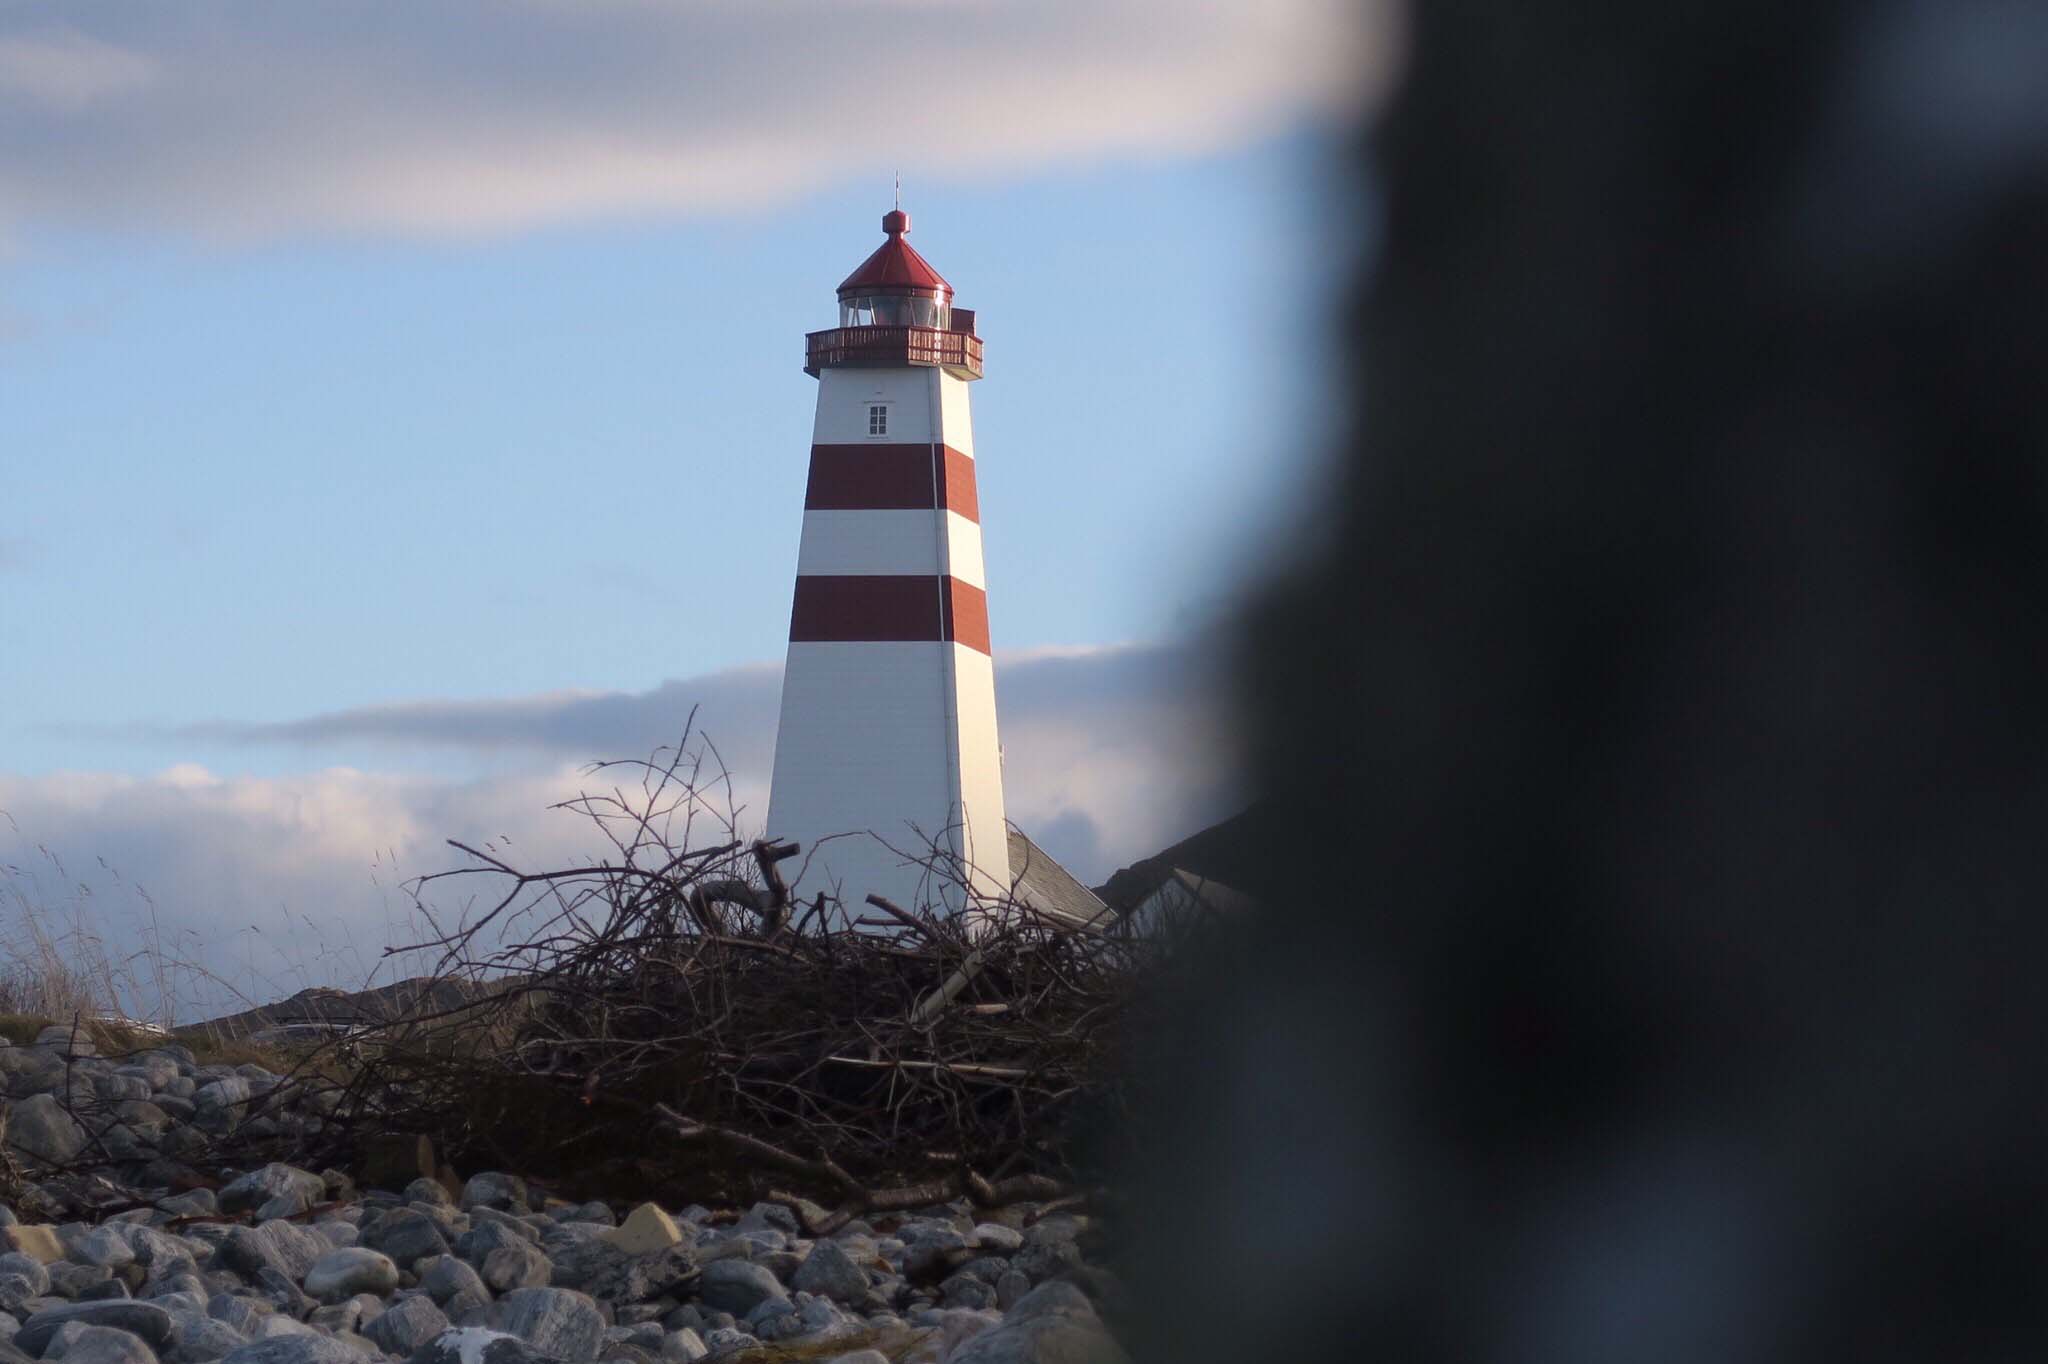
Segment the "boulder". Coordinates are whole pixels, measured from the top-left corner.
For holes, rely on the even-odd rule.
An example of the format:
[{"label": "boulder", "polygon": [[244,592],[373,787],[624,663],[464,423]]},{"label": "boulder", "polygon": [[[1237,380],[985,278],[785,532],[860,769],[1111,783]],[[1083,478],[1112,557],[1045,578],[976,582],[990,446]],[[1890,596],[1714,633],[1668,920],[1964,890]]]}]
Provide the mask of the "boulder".
[{"label": "boulder", "polygon": [[790,1283],[794,1289],[819,1295],[848,1306],[857,1305],[865,1299],[869,1290],[869,1274],[835,1241],[819,1240],[798,1267]]},{"label": "boulder", "polygon": [[476,1270],[465,1261],[453,1255],[434,1257],[420,1275],[420,1287],[430,1295],[436,1303],[444,1305],[458,1294],[469,1293],[480,1301],[489,1301],[492,1296],[486,1288]]},{"label": "boulder", "polygon": [[780,1281],[765,1267],[737,1258],[715,1260],[703,1268],[699,1282],[698,1295],[708,1307],[742,1316],[752,1312],[764,1301],[787,1296]]},{"label": "boulder", "polygon": [[398,1300],[362,1328],[362,1334],[387,1354],[408,1356],[449,1328],[449,1320],[430,1298],[424,1295],[416,1295]]},{"label": "boulder", "polygon": [[79,1323],[70,1323],[61,1328],[44,1351],[43,1358],[47,1360],[61,1359],[73,1364],[158,1364],[157,1354],[148,1343],[128,1331]]},{"label": "boulder", "polygon": [[26,1320],[13,1341],[17,1347],[31,1354],[40,1355],[60,1328],[69,1323],[107,1327],[134,1334],[152,1347],[163,1345],[171,1334],[173,1322],[169,1312],[155,1304],[127,1299],[107,1299],[63,1304],[38,1311]]},{"label": "boulder", "polygon": [[347,1247],[330,1250],[314,1261],[304,1276],[304,1288],[308,1294],[323,1303],[333,1304],[361,1293],[388,1295],[399,1286],[399,1269],[390,1257],[380,1252],[362,1247]]},{"label": "boulder", "polygon": [[630,1255],[641,1255],[665,1249],[682,1241],[682,1233],[673,1218],[656,1204],[649,1202],[637,1206],[620,1225],[604,1234],[604,1239],[617,1248]]},{"label": "boulder", "polygon": [[482,1172],[472,1177],[464,1184],[458,1204],[466,1210],[481,1206],[524,1213],[530,1210],[528,1186],[523,1178],[500,1172]]},{"label": "boulder", "polygon": [[16,1151],[34,1160],[54,1165],[68,1164],[82,1153],[87,1143],[86,1130],[49,1094],[37,1094],[13,1104],[6,1116],[5,1141]]},{"label": "boulder", "polygon": [[324,1239],[309,1230],[285,1221],[268,1221],[253,1227],[232,1228],[218,1251],[222,1265],[253,1279],[262,1268],[270,1267],[292,1281],[302,1280],[314,1263],[331,1249]]},{"label": "boulder", "polygon": [[481,1277],[486,1285],[495,1292],[504,1293],[523,1288],[546,1286],[550,1280],[553,1265],[537,1246],[525,1243],[503,1245],[491,1250],[480,1267]]},{"label": "boulder", "polygon": [[1085,1295],[1071,1283],[1056,1281],[1044,1284],[1023,1297],[998,1326],[971,1339],[949,1357],[949,1364],[1129,1364],[1128,1357],[1107,1332]]},{"label": "boulder", "polygon": [[319,1175],[287,1164],[271,1163],[241,1175],[221,1188],[218,1195],[219,1208],[226,1213],[236,1213],[256,1208],[281,1197],[298,1205],[283,1215],[303,1211],[324,1198],[325,1184]]},{"label": "boulder", "polygon": [[450,1246],[439,1225],[425,1214],[413,1208],[398,1208],[388,1212],[374,1222],[361,1227],[360,1244],[388,1255],[400,1266],[407,1266],[424,1257],[449,1254]]},{"label": "boulder", "polygon": [[574,1364],[586,1364],[597,1359],[605,1324],[594,1300],[584,1293],[553,1287],[535,1287],[515,1290],[490,1306],[488,1325],[518,1336],[541,1353],[553,1355]]}]

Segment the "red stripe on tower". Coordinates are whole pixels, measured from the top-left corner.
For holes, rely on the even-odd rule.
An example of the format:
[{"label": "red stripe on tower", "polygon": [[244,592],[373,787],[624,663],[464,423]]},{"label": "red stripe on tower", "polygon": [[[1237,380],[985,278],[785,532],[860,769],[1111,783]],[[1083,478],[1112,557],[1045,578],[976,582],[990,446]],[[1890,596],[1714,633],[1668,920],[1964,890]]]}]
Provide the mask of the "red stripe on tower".
[{"label": "red stripe on tower", "polygon": [[945,508],[979,523],[973,459],[948,445],[910,444],[813,444],[805,504],[806,510],[901,510]]},{"label": "red stripe on tower", "polygon": [[985,592],[950,576],[800,575],[796,580],[790,635],[791,642],[956,642],[986,654],[991,652]]}]

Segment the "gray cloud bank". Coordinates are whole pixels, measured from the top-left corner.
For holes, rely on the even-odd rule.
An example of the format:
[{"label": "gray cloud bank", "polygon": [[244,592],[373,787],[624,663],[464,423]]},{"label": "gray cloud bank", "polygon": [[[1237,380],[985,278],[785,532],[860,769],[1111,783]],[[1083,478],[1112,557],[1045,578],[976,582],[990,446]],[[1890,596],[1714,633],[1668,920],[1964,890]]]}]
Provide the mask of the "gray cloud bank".
[{"label": "gray cloud bank", "polygon": [[[585,771],[590,760],[640,757],[677,740],[692,710],[729,768],[743,832],[759,832],[771,756],[781,669],[766,664],[673,681],[643,693],[572,693],[499,701],[439,701],[345,710],[276,725],[198,725],[157,737],[169,746],[296,746],[322,762],[344,753],[352,763],[274,777],[224,775],[187,763],[144,777],[89,772],[0,777],[0,883],[0,950],[27,955],[26,936],[94,935],[125,953],[154,931],[190,969],[172,991],[192,1007],[235,990],[259,998],[322,982],[360,982],[386,946],[414,941],[425,931],[400,887],[407,878],[458,864],[447,838],[497,848],[527,868],[563,865],[598,848],[586,822],[548,806],[613,782]],[[1085,879],[1093,880],[1236,809],[1228,731],[1219,720],[1212,667],[1196,648],[1126,646],[999,655],[998,686],[1010,817]],[[376,772],[379,754],[445,752],[453,769],[482,760],[494,775],[459,778]]]},{"label": "gray cloud bank", "polygon": [[1242,145],[1293,121],[1352,107],[1384,81],[1389,9],[1328,0],[991,0],[963,5],[901,0],[398,0],[349,5],[277,4],[270,0],[180,0],[180,4],[0,6],[0,213],[19,221],[178,228],[230,237],[307,229],[453,233],[505,229],[610,212],[713,212],[908,163],[928,173],[988,173],[1119,153],[1185,154]]}]

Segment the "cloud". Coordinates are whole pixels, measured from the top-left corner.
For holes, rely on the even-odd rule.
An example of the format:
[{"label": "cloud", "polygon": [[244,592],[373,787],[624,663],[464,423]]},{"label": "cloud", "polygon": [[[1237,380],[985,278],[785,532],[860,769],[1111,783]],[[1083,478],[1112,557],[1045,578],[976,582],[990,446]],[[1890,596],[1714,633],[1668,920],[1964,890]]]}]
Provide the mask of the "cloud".
[{"label": "cloud", "polygon": [[[1214,711],[1215,678],[1204,649],[1192,646],[1126,646],[1008,652],[998,655],[997,683],[1009,814],[1058,858],[1086,876],[1100,876],[1228,811],[1229,740]],[[759,664],[664,683],[646,692],[567,692],[504,700],[439,700],[348,709],[280,723],[194,725],[171,731],[175,741],[236,745],[292,745],[319,751],[436,748],[498,759],[511,752],[560,763],[646,755],[659,745],[676,743],[693,716],[758,812],[764,802],[780,691],[780,666]]]},{"label": "cloud", "polygon": [[610,213],[706,213],[774,201],[811,187],[909,164],[928,174],[990,174],[1118,154],[1189,154],[1241,145],[1299,120],[1344,112],[1384,83],[1391,49],[1391,0],[1359,9],[1347,0],[995,0],[943,5],[884,0],[389,0],[362,6],[280,5],[252,0],[183,0],[177,5],[100,6],[69,11],[67,27],[38,26],[27,6],[0,11],[0,207],[19,222],[165,226],[228,238],[309,230],[469,234]]},{"label": "cloud", "polygon": [[61,26],[34,33],[0,35],[0,98],[31,108],[69,114],[98,102],[145,88],[156,75],[156,65],[150,58],[97,40],[70,27]]},{"label": "cloud", "polygon": [[[361,982],[385,946],[419,937],[402,881],[462,861],[445,839],[500,849],[526,867],[557,866],[602,849],[586,820],[548,806],[611,784],[618,773],[588,774],[590,759],[638,757],[677,741],[692,707],[732,773],[731,798],[745,833],[760,831],[781,671],[766,664],[669,682],[643,693],[563,693],[510,700],[425,702],[354,709],[269,725],[205,725],[158,736],[169,745],[300,746],[309,754],[349,750],[359,761],[282,777],[232,776],[183,762],[146,777],[97,774],[0,775],[0,807],[16,826],[0,831],[0,890],[61,928],[81,913],[110,941],[134,942],[154,924],[181,960],[201,962],[251,996],[275,995],[321,981]],[[1228,732],[1217,716],[1213,671],[1200,648],[1138,646],[1003,654],[997,661],[1008,814],[1054,856],[1091,882],[1237,809]],[[511,771],[463,779],[374,772],[377,754],[428,748],[462,759],[522,757]],[[189,1001],[222,998],[222,987],[188,971],[174,994]]]}]

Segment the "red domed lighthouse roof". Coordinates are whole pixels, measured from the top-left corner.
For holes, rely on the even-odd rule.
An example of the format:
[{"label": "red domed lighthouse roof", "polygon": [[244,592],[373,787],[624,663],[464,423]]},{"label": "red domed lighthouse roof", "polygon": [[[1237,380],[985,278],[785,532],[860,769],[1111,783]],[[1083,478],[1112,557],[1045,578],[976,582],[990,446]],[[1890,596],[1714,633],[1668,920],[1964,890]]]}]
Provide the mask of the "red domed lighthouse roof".
[{"label": "red domed lighthouse roof", "polygon": [[935,293],[950,298],[954,290],[905,239],[910,227],[909,215],[897,209],[883,216],[882,225],[888,239],[856,269],[838,288],[839,295],[877,293]]}]

